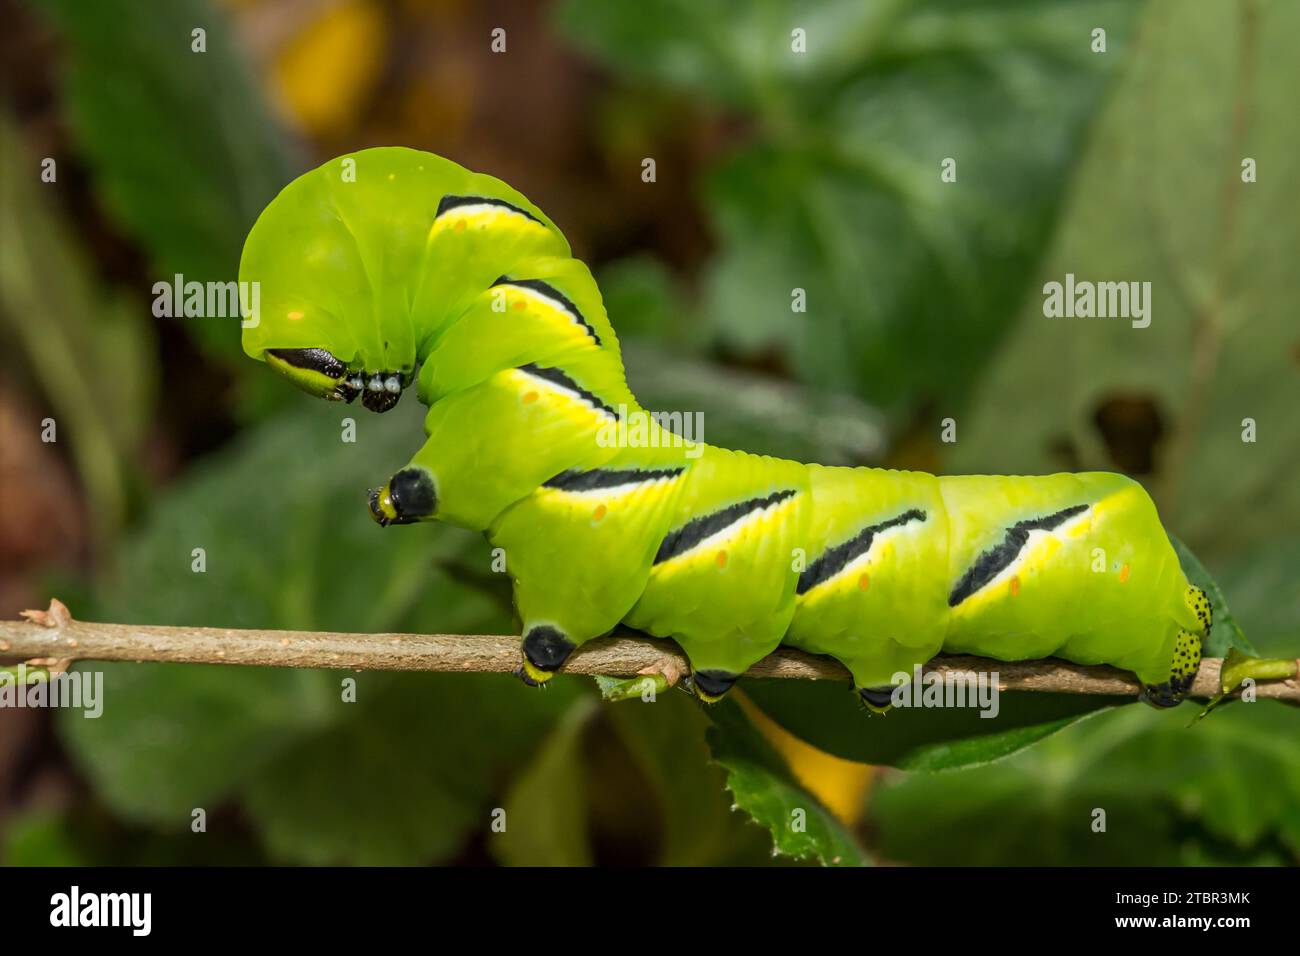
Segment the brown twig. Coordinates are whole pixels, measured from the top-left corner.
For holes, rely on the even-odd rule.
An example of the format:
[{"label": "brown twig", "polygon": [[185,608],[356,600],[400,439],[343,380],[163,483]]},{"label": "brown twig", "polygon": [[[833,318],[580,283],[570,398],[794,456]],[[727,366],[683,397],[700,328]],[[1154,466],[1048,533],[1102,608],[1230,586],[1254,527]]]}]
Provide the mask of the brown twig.
[{"label": "brown twig", "polygon": [[[378,670],[509,673],[520,665],[520,638],[511,635],[373,634],[110,624],[75,620],[56,599],[48,611],[26,612],[29,621],[0,621],[0,656],[19,658],[54,658],[81,661],[137,661]],[[1128,674],[1107,666],[1083,666],[1056,660],[1002,662],[977,657],[944,655],[928,664],[925,671],[998,673],[1000,690],[1130,696],[1138,693],[1138,683]],[[686,659],[672,642],[619,633],[584,645],[566,662],[564,673],[628,678],[653,672],[674,678],[690,671]],[[749,677],[848,681],[848,672],[833,660],[782,647],[750,669]],[[1221,659],[1204,659],[1191,694],[1204,699],[1217,695]],[[1293,679],[1257,683],[1256,696],[1300,702],[1300,681]]]}]

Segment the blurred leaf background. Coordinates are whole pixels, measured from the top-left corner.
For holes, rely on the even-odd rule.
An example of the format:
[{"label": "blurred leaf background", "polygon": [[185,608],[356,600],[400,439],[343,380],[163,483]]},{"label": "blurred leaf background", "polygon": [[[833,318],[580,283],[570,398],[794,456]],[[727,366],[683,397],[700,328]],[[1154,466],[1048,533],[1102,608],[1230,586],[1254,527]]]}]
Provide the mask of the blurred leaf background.
[{"label": "blurred leaf background", "polygon": [[[630,382],[650,407],[705,411],[708,441],[809,460],[962,471],[1124,470],[1148,484],[1169,527],[1201,557],[1259,652],[1294,656],[1300,648],[1300,448],[1287,415],[1296,406],[1300,348],[1294,308],[1300,130],[1292,116],[1300,6],[1262,0],[777,2],[471,3],[466,0],[2,1],[0,328],[0,614],[63,597],[78,617],[126,622],[354,630],[505,632],[514,626],[480,539],[432,525],[381,534],[364,514],[363,490],[405,460],[420,434],[414,402],[382,418],[309,401],[241,355],[233,322],[152,316],[154,281],[233,278],[243,237],[258,211],[291,176],[346,150],[391,143],[429,149],[508,180],[548,211],[595,270],[628,353]],[[1271,703],[1233,705],[1189,729],[1191,704],[1165,715],[1113,701],[1005,695],[999,721],[920,711],[867,720],[840,686],[764,681],[709,713],[675,691],[650,704],[603,704],[591,683],[562,677],[543,695],[500,676],[345,674],[189,666],[108,665],[104,717],[0,711],[0,859],[7,863],[846,864],[1293,864],[1300,859],[1300,737],[1295,710]],[[1153,324],[1043,318],[1040,288],[1063,275],[1153,283]],[[357,444],[339,442],[340,416],[356,417]],[[357,680],[357,703],[341,701],[342,678]],[[1256,160],[1258,182],[1241,182],[1242,158]],[[939,442],[943,418],[957,422],[957,442]],[[57,443],[40,441],[43,419],[57,421]],[[1242,419],[1255,419],[1259,440],[1242,443]],[[943,159],[956,159],[957,182],[940,181]],[[207,572],[191,572],[194,547],[206,549]],[[641,181],[644,158],[656,159],[657,182]],[[807,313],[791,312],[793,289],[805,291]]]}]

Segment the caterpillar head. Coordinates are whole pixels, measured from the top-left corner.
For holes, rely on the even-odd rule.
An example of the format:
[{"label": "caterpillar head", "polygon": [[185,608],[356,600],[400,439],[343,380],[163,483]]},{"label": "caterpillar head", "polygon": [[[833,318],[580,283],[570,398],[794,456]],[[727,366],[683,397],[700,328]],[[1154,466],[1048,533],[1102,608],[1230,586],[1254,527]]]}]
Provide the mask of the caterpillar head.
[{"label": "caterpillar head", "polygon": [[318,397],[350,403],[360,396],[364,407],[374,412],[384,412],[394,406],[400,398],[402,392],[411,382],[412,374],[392,371],[353,370],[326,349],[325,348],[267,349],[263,356],[266,363],[303,390]]},{"label": "caterpillar head", "polygon": [[245,242],[240,264],[240,292],[251,305],[243,324],[243,348],[249,356],[264,361],[307,392],[331,400],[352,401],[358,398],[372,411],[387,411],[416,379],[416,369],[440,328],[504,272],[502,263],[530,255],[568,255],[569,247],[557,229],[519,193],[489,176],[475,174],[440,156],[401,147],[379,147],[342,155],[296,178],[263,210]]},{"label": "caterpillar head", "polygon": [[416,377],[418,337],[413,283],[420,279],[419,256],[449,163],[431,155],[403,149],[375,149],[342,156],[294,179],[265,207],[246,239],[240,263],[241,293],[249,304],[244,317],[241,345],[249,356],[263,361],[304,391],[324,399],[351,402],[359,398],[366,408],[380,413],[394,406]]}]

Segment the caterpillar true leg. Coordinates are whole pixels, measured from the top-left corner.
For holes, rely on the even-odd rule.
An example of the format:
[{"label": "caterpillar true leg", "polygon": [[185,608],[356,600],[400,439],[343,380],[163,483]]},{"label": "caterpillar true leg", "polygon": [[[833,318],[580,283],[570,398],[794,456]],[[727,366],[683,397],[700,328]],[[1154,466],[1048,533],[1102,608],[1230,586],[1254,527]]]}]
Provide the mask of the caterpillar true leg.
[{"label": "caterpillar true leg", "polygon": [[437,498],[432,477],[428,471],[418,466],[409,466],[396,474],[380,488],[372,490],[369,497],[369,505],[372,516],[382,526],[393,524],[406,524],[433,517],[437,506]]}]

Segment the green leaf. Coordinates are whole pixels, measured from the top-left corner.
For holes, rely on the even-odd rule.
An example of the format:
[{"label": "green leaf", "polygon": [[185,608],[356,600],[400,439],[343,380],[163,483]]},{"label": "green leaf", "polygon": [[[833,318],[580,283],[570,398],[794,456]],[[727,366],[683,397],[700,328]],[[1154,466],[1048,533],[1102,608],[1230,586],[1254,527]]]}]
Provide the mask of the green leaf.
[{"label": "green leaf", "polygon": [[[299,400],[284,414],[243,436],[214,456],[195,462],[183,481],[161,493],[145,523],[122,548],[116,577],[104,585],[98,612],[107,619],[146,624],[185,624],[254,628],[289,628],[371,632],[423,625],[443,633],[475,625],[509,629],[508,619],[486,598],[452,583],[435,563],[457,557],[485,569],[490,566],[487,549],[478,536],[442,525],[422,524],[384,530],[374,523],[366,506],[368,488],[380,484],[405,463],[421,439],[423,408],[411,400],[380,417],[344,405]],[[348,422],[354,423],[355,441],[344,441]],[[202,548],[203,571],[195,571],[196,549]]]},{"label": "green leaf", "polygon": [[62,814],[45,810],[29,812],[14,819],[8,820],[3,838],[0,842],[0,861],[6,866],[45,866],[74,867],[85,866],[88,862],[84,850]]},{"label": "green leaf", "polygon": [[600,675],[594,678],[603,700],[614,702],[649,698],[654,699],[659,694],[667,692],[669,688],[667,678],[658,674],[622,679],[618,679]]},{"label": "green leaf", "polygon": [[844,759],[921,771],[941,771],[989,763],[1006,757],[1121,701],[1117,698],[1085,695],[1006,692],[999,694],[997,717],[982,718],[977,708],[933,708],[895,709],[884,715],[870,715],[845,685],[827,681],[757,680],[746,684],[746,692],[760,709],[789,732],[821,750]]},{"label": "green leaf", "polygon": [[1177,723],[1163,719],[1158,731],[1136,737],[1116,752],[1116,769],[1160,766],[1164,776],[1161,785],[1170,789],[1172,797],[1183,814],[1197,817],[1201,825],[1217,837],[1243,849],[1254,846],[1274,831],[1300,862],[1300,717],[1294,709],[1274,701],[1235,704],[1196,727],[1200,735],[1181,735]]},{"label": "green leaf", "polygon": [[[1269,658],[1260,656],[1245,638],[1241,628],[1228,610],[1221,589],[1195,557],[1175,540],[1183,566],[1192,580],[1206,590],[1211,597],[1214,621],[1207,653],[1221,652],[1223,657],[1219,678],[1221,693],[1213,697],[1199,716],[1206,717],[1248,678],[1255,681],[1284,680],[1296,677],[1297,656],[1300,652],[1300,592],[1292,585],[1300,563],[1300,545],[1290,541],[1258,552],[1233,566],[1250,568],[1253,573],[1240,581],[1241,595],[1247,607],[1280,622],[1281,635],[1270,629],[1263,633],[1264,647],[1277,647],[1279,657]],[[1225,623],[1220,627],[1220,614]]]},{"label": "green leaf", "polygon": [[56,722],[66,747],[103,799],[126,820],[177,829],[188,826],[193,808],[212,809],[263,768],[282,756],[297,741],[328,726],[331,677],[323,672],[193,665],[127,663],[79,665],[79,669],[104,671],[104,711],[98,719],[84,719],[79,713],[61,712]]},{"label": "green leaf", "polygon": [[1229,561],[1220,561],[1221,571],[1219,578],[1222,591],[1233,595],[1233,605],[1237,617],[1249,625],[1252,644],[1265,656],[1300,658],[1300,589],[1295,584],[1300,578],[1300,540],[1290,537],[1264,542]]},{"label": "green leaf", "polygon": [[[1037,293],[1026,304],[1018,333],[995,362],[945,466],[951,472],[1043,473],[1057,470],[1122,469],[1144,476],[1167,526],[1210,563],[1300,525],[1300,450],[1294,440],[1295,261],[1300,261],[1300,218],[1279,212],[1294,207],[1293,184],[1300,175],[1300,126],[1293,122],[1300,61],[1287,53],[1289,38],[1300,29],[1300,7],[1294,4],[1185,4],[1164,1],[1150,5],[1126,73],[1089,146],[1051,256],[1037,275],[1036,288],[1072,273],[1081,281],[1150,281],[1150,326],[1136,329],[1127,319],[1047,318]],[[1249,156],[1259,166],[1258,182],[1242,182],[1242,161]],[[1244,441],[1248,418],[1255,423],[1255,441]]]},{"label": "green leaf", "polygon": [[598,283],[606,310],[622,341],[645,338],[663,341],[683,332],[682,325],[688,309],[680,297],[672,276],[664,263],[646,255],[637,255],[619,260],[600,270]]},{"label": "green leaf", "polygon": [[858,464],[879,459],[886,443],[882,415],[862,401],[844,395],[819,392],[813,389],[723,367],[713,362],[667,352],[645,342],[630,342],[624,350],[628,381],[645,407],[660,412],[681,412],[700,428],[684,436],[718,446],[743,448],[751,452],[829,464]]},{"label": "green leaf", "polygon": [[[361,703],[342,704],[339,686],[346,673],[189,665],[105,664],[105,709],[98,720],[60,713],[58,730],[74,759],[104,799],[125,818],[172,828],[188,826],[190,810],[250,794],[253,820],[284,859],[390,860],[402,845],[401,829],[424,804],[454,809],[427,817],[428,831],[410,838],[410,851],[436,855],[456,843],[465,826],[457,802],[431,783],[460,771],[435,767],[439,760],[478,778],[479,790],[452,789],[479,800],[502,766],[473,759],[469,742],[490,739],[507,764],[558,716],[566,691],[551,690],[543,700],[505,677],[430,676],[427,684],[397,680],[390,700],[382,701],[383,675],[361,674]],[[499,632],[510,624],[490,600],[447,579],[434,560],[457,554],[489,564],[486,546],[471,535],[428,525],[381,530],[368,516],[365,491],[403,465],[420,433],[420,409],[413,403],[379,418],[324,403],[303,402],[192,469],[188,477],[161,497],[147,522],[122,548],[115,579],[105,584],[97,612],[104,619],[141,623],[352,631]],[[333,840],[335,807],[362,800],[365,788],[390,805],[401,792],[404,809],[371,815],[373,828],[338,829],[358,838],[352,845]],[[356,442],[342,442],[341,419],[356,416]],[[469,728],[454,745],[444,740],[448,726]],[[294,781],[311,781],[316,806]],[[197,548],[203,549],[204,571],[194,571]]]},{"label": "green leaf", "polygon": [[268,861],[251,845],[243,832],[225,819],[207,821],[208,830],[195,833],[190,827],[169,832],[156,832],[121,826],[91,800],[79,798],[71,805],[58,810],[34,809],[6,821],[6,831],[0,838],[0,862],[7,866],[86,867],[110,865],[123,866],[205,866],[265,865]]},{"label": "green leaf", "polygon": [[[1146,707],[1117,708],[995,765],[946,775],[897,775],[877,791],[870,812],[872,830],[883,837],[879,851],[890,860],[919,864],[1058,865],[1293,864],[1300,861],[1300,716],[1294,708],[1268,700],[1230,703],[1188,728],[1185,708],[1162,713]],[[1221,579],[1234,598],[1234,614],[1268,652],[1293,657],[1300,648],[1300,602],[1293,585],[1300,562],[1300,546],[1290,542],[1264,546],[1226,566]],[[1093,832],[1093,811],[1106,810],[1107,832]]]},{"label": "green leaf", "polygon": [[[334,717],[330,728],[300,742],[249,782],[244,806],[258,827],[273,859],[299,864],[416,865],[444,860],[456,851],[473,831],[490,833],[492,801],[501,779],[527,762],[534,747],[549,754],[551,744],[541,745],[548,729],[572,708],[582,686],[575,679],[559,679],[546,693],[531,692],[504,675],[358,674],[342,672],[334,678]],[[342,703],[339,698],[339,680],[346,675],[357,680],[357,703]],[[508,819],[519,831],[530,831],[527,813],[509,810]],[[545,829],[559,820],[534,822]],[[492,710],[483,706],[484,700],[498,702]],[[464,728],[464,733],[448,733],[448,727]]]},{"label": "green leaf", "polygon": [[705,736],[710,722],[696,702],[682,693],[661,693],[652,704],[638,703],[609,708],[605,713],[652,788],[660,809],[663,836],[658,865],[672,866],[733,865],[757,859],[762,836],[732,811],[725,790],[726,775],[712,762]]},{"label": "green leaf", "polygon": [[1211,657],[1224,657],[1232,647],[1252,656],[1257,654],[1229,609],[1222,590],[1201,562],[1182,541],[1171,535],[1170,538],[1182,568],[1189,581],[1203,589],[1211,601],[1212,619],[1211,630],[1203,645],[1203,655]]},{"label": "green leaf", "polygon": [[58,439],[69,442],[87,497],[87,512],[108,545],[128,512],[128,496],[158,383],[150,359],[156,344],[141,314],[100,284],[75,242],[74,231],[51,201],[59,183],[42,183],[38,158],[27,154],[7,110],[0,113],[0,162],[7,170],[0,183],[0,337],[13,348],[5,348],[4,367],[10,371],[10,357],[20,357],[27,374],[32,375],[54,411]]},{"label": "green leaf", "polygon": [[[878,789],[871,807],[872,828],[883,836],[878,851],[888,859],[915,864],[1012,865],[1174,865],[1208,853],[1225,862],[1266,862],[1279,854],[1300,861],[1300,741],[1294,712],[1277,703],[1233,704],[1189,730],[1184,715],[1133,707],[1105,714],[1068,735],[1059,736],[995,766],[942,775],[910,775],[894,778]],[[1093,830],[1096,810],[1105,811],[1105,832]]]},{"label": "green leaf", "polygon": [[516,779],[504,803],[506,829],[502,832],[492,831],[490,846],[495,856],[505,865],[526,866],[588,866],[592,861],[586,826],[585,778],[582,747],[583,733],[594,713],[595,704],[590,698],[578,702],[555,728],[536,754],[532,762]]},{"label": "green leaf", "polygon": [[733,793],[737,806],[771,833],[774,854],[785,854],[798,859],[817,859],[825,865],[846,866],[864,865],[869,861],[855,840],[832,814],[794,780],[787,766],[753,726],[735,701],[723,700],[709,709],[714,726],[706,734],[714,760],[727,771],[727,788]]},{"label": "green leaf", "polygon": [[[285,138],[274,122],[225,17],[207,0],[176,0],[162,4],[142,4],[126,0],[38,0],[58,28],[65,51],[63,93],[75,138],[112,213],[145,248],[161,281],[179,273],[194,281],[229,281],[236,276],[244,236],[259,213],[296,172]],[[240,357],[238,320],[183,319],[196,336],[230,358]],[[206,30],[206,52],[193,52],[191,30]]]},{"label": "green leaf", "polygon": [[[558,8],[559,26],[578,44],[634,83],[675,87],[693,98],[740,114],[751,137],[709,177],[704,197],[720,246],[704,277],[704,314],[728,344],[757,354],[781,346],[806,382],[852,390],[890,408],[908,399],[962,396],[994,348],[1049,238],[1064,186],[1111,73],[1122,64],[1138,4],[1101,0],[1071,4],[976,2],[954,6],[934,0],[887,4],[762,2],[744,5],[660,0],[629,7],[590,0],[570,0]],[[1110,53],[1092,54],[1089,33],[1100,24],[1108,30]],[[957,181],[941,182],[941,162],[956,159]],[[795,288],[806,292],[806,313],[791,311]],[[794,28],[806,30],[806,53],[791,47]]]}]

